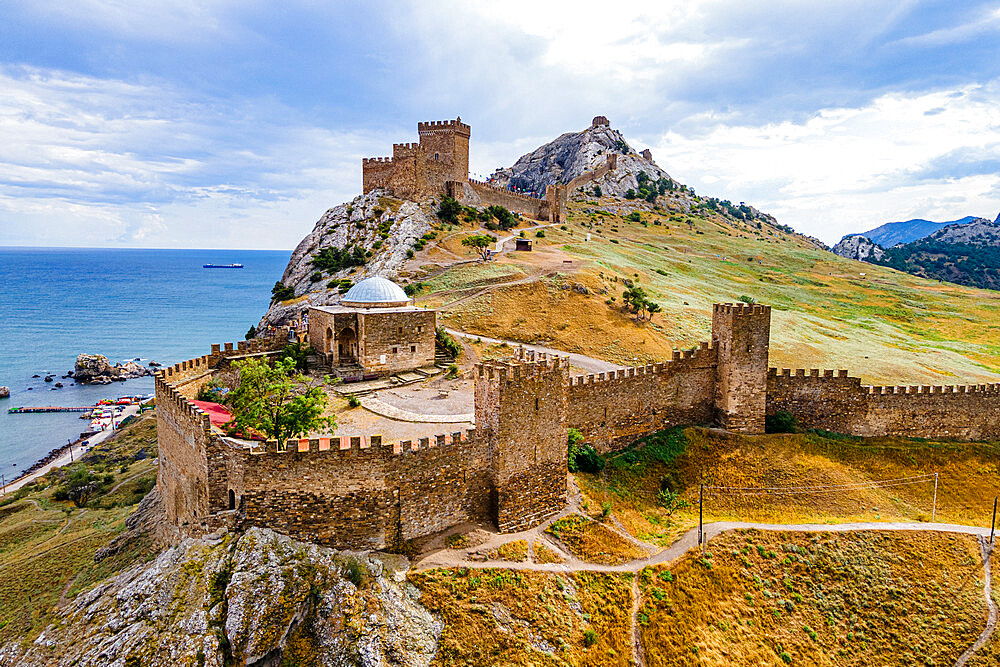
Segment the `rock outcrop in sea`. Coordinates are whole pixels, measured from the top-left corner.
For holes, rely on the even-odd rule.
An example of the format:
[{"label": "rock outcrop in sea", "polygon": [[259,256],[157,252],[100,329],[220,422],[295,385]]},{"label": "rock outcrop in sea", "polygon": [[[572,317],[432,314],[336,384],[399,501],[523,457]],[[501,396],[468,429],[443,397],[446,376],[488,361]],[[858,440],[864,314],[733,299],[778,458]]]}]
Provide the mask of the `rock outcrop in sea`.
[{"label": "rock outcrop in sea", "polygon": [[432,661],[443,625],[418,603],[419,591],[405,580],[406,559],[397,556],[342,552],[293,540],[268,530],[253,528],[241,535],[223,534],[201,540],[188,539],[168,549],[152,561],[135,566],[73,599],[59,613],[58,620],[31,642],[14,641],[0,648],[0,665],[78,667],[116,665],[225,667],[229,665],[424,666]]},{"label": "rock outcrop in sea", "polygon": [[83,384],[108,384],[115,381],[120,381],[152,375],[154,371],[134,361],[112,365],[106,356],[100,355],[80,354],[77,358],[72,376],[76,382]]},{"label": "rock outcrop in sea", "polygon": [[9,387],[5,386],[0,386],[0,399],[5,399],[10,397],[10,391]]}]

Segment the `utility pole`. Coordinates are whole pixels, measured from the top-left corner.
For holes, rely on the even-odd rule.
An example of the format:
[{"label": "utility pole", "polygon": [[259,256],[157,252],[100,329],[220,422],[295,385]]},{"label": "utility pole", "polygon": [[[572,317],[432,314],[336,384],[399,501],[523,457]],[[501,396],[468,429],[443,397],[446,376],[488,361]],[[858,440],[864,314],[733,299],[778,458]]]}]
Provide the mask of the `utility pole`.
[{"label": "utility pole", "polygon": [[703,557],[705,548],[704,543],[703,520],[703,493],[704,485],[701,483],[699,493],[699,528],[698,537],[699,543],[703,548]]},{"label": "utility pole", "polygon": [[934,491],[932,511],[932,523],[936,521],[936,501],[938,489],[938,474],[937,471],[934,475]]},{"label": "utility pole", "polygon": [[995,497],[994,501],[993,512],[993,516],[991,526],[990,542],[991,548],[994,542],[994,536],[996,520],[997,508],[997,498]]}]

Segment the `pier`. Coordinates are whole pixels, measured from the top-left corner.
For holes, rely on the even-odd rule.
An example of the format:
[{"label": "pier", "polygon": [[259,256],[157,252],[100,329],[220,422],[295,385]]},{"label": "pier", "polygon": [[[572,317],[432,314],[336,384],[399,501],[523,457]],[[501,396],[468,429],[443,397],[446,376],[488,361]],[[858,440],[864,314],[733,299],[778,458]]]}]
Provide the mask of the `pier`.
[{"label": "pier", "polygon": [[68,412],[89,412],[94,410],[101,406],[73,407],[43,406],[38,407],[13,407],[8,409],[8,413],[12,414],[31,413]]}]

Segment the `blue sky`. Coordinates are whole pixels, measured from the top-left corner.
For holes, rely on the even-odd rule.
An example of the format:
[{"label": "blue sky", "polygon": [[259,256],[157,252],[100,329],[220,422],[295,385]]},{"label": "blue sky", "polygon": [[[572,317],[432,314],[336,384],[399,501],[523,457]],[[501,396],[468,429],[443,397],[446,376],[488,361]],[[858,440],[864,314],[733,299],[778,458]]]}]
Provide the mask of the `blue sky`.
[{"label": "blue sky", "polygon": [[750,203],[831,244],[844,234],[911,217],[950,220],[970,214],[994,218],[1000,210],[1000,2],[630,2],[341,2],[251,2],[196,0],[77,0],[53,3],[6,1],[0,9],[0,245],[292,248],[326,209],[360,193],[360,157],[389,154],[392,142],[416,140],[416,121],[461,117],[473,127],[471,170],[484,175],[565,131],[584,129],[595,114],[607,115],[636,148],[650,148],[661,167],[699,192]]}]

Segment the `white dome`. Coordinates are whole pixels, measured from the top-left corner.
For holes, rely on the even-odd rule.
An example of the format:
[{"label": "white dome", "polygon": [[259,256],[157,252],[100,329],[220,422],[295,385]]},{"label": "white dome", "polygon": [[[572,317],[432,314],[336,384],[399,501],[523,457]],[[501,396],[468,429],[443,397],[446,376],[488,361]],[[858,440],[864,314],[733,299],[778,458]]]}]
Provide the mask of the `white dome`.
[{"label": "white dome", "polygon": [[407,305],[410,300],[403,290],[395,283],[382,277],[375,276],[363,280],[352,286],[343,297],[341,303],[346,306],[369,307],[386,307]]}]

